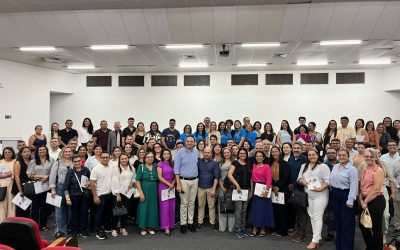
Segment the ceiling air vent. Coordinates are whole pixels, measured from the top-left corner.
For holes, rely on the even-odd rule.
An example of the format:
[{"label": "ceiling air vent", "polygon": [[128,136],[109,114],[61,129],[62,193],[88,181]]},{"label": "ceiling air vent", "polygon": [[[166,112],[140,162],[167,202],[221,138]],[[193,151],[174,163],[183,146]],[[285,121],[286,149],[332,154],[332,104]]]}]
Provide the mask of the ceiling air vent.
[{"label": "ceiling air vent", "polygon": [[241,85],[258,85],[258,74],[232,74],[231,77],[231,84],[232,86]]},{"label": "ceiling air vent", "polygon": [[351,72],[347,73],[336,73],[336,84],[364,84],[365,82],[365,72]]},{"label": "ceiling air vent", "polygon": [[119,87],[144,87],[144,76],[119,76]]},{"label": "ceiling air vent", "polygon": [[210,75],[185,75],[184,78],[184,86],[210,86]]},{"label": "ceiling air vent", "polygon": [[328,84],[328,73],[301,73],[301,84],[311,84],[315,85],[324,84]]},{"label": "ceiling air vent", "polygon": [[266,74],[266,85],[293,85],[293,74]]},{"label": "ceiling air vent", "polygon": [[112,80],[111,76],[87,76],[86,79],[86,83],[87,87],[111,87],[112,85]]},{"label": "ceiling air vent", "polygon": [[177,76],[175,75],[152,75],[151,78],[151,86],[155,87],[162,86],[177,86]]}]

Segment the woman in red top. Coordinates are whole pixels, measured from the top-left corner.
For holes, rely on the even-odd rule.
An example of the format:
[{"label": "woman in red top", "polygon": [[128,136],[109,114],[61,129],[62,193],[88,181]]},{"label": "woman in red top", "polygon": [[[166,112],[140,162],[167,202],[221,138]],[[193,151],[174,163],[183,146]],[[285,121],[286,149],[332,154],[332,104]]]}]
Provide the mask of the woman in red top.
[{"label": "woman in red top", "polygon": [[266,185],[266,190],[261,192],[260,196],[254,194],[252,200],[252,204],[251,219],[253,226],[253,230],[251,236],[257,236],[257,228],[261,228],[260,237],[264,237],[266,233],[265,228],[274,228],[275,226],[273,211],[272,207],[271,192],[270,188],[272,188],[272,175],[270,166],[268,164],[264,164],[265,154],[261,151],[257,151],[255,154],[256,163],[253,166],[252,176],[251,181],[251,193],[254,193],[256,184]]}]

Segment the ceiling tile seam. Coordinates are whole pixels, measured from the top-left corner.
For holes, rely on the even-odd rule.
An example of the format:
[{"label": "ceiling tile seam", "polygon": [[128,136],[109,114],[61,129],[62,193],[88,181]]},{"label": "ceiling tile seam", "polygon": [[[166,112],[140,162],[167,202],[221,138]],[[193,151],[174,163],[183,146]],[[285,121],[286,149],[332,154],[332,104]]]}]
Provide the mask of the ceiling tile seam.
[{"label": "ceiling tile seam", "polygon": [[258,15],[258,22],[257,26],[258,24],[257,31],[257,38],[258,42],[260,40],[261,26],[261,20],[262,6],[259,6],[258,11],[259,12]]},{"label": "ceiling tile seam", "polygon": [[308,4],[308,9],[306,19],[304,23],[303,30],[302,32],[301,41],[305,41],[303,40],[304,38],[304,34],[307,24],[308,21],[310,16],[311,4]]},{"label": "ceiling tile seam", "polygon": [[325,31],[324,36],[323,34],[323,39],[326,39],[328,31],[329,31],[332,24],[332,22],[334,15],[335,12],[337,7],[337,2],[334,2],[334,7],[331,12],[330,19],[329,17],[329,22]]},{"label": "ceiling tile seam", "polygon": [[285,15],[286,10],[287,12],[288,5],[285,5],[284,8],[282,15],[280,29],[279,37],[279,41],[277,42],[288,42],[286,41],[282,41],[281,37],[282,37],[283,28],[285,17],[284,19]]},{"label": "ceiling tile seam", "polygon": [[63,32],[65,31],[61,28],[61,26],[58,20],[59,19],[57,19],[54,11],[52,11],[48,13],[50,13],[50,14],[54,19],[56,23],[56,24],[58,27],[65,40],[68,41],[68,44],[72,43],[71,42],[67,35]]},{"label": "ceiling tile seam", "polygon": [[111,40],[110,37],[104,25],[104,23],[102,19],[101,15],[99,15],[99,10],[97,10],[95,11],[97,16],[98,16],[99,20],[100,20],[101,26],[103,29],[104,33],[108,39],[108,43],[109,45]]},{"label": "ceiling tile seam", "polygon": [[130,44],[128,45],[132,45],[132,41],[129,33],[127,27],[125,20],[121,12],[121,9],[119,9],[117,10],[120,16],[122,24],[123,24],[126,34]]},{"label": "ceiling tile seam", "polygon": [[368,39],[370,39],[379,21],[383,14],[385,9],[388,4],[387,0],[385,3],[385,5],[382,9],[380,14],[379,15],[379,16],[376,21],[368,36]]},{"label": "ceiling tile seam", "polygon": [[347,30],[347,34],[346,37],[349,38],[350,34],[350,32],[352,29],[356,19],[357,19],[359,13],[361,9],[361,4],[358,4],[358,9],[356,14],[354,15],[352,23],[350,26],[348,32]]},{"label": "ceiling tile seam", "polygon": [[[237,9],[238,11],[238,6],[235,6],[235,33],[233,37],[234,37],[234,41],[228,41],[226,42],[231,42],[236,43],[237,39],[235,38],[237,38],[238,30],[237,31],[238,27],[238,14]],[[237,0],[236,1],[237,3]]]},{"label": "ceiling tile seam", "polygon": [[82,22],[81,24],[79,17],[78,19],[77,11],[73,11],[73,13],[76,19],[79,24],[81,30],[86,38],[85,44],[86,43],[90,42],[89,36],[88,35],[82,25]]},{"label": "ceiling tile seam", "polygon": [[[146,28],[148,32],[149,38],[151,43],[154,44],[154,42],[151,34],[150,31],[146,16],[144,11],[146,10],[142,9],[141,10],[141,11],[143,15],[146,26]],[[139,0],[135,0],[137,1]]]},{"label": "ceiling tile seam", "polygon": [[[191,8],[189,7],[187,7],[189,17],[190,23],[191,38],[191,42],[194,43],[193,25],[191,13]],[[186,4],[188,4],[187,0],[185,0]]]},{"label": "ceiling tile seam", "polygon": [[43,31],[38,23],[38,22],[35,17],[34,18],[33,12],[31,12],[29,13],[38,29],[41,33],[43,37],[47,40],[48,45],[52,46],[56,46],[57,45],[53,44],[52,43],[48,38],[46,34],[47,33]]}]

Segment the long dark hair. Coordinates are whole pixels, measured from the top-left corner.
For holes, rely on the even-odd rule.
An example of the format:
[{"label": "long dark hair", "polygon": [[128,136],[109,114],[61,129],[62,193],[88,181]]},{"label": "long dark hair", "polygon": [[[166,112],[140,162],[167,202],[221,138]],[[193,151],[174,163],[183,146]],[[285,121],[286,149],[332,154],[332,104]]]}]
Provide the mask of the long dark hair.
[{"label": "long dark hair", "polygon": [[[30,148],[26,146],[25,146],[21,148],[17,157],[17,161],[19,162],[21,167],[23,166],[25,167],[28,165],[25,162],[24,157],[23,159],[22,152],[26,149],[27,149],[31,152]],[[32,154],[29,154],[29,160],[30,162],[32,158]]]},{"label": "long dark hair", "polygon": [[39,149],[41,148],[45,148],[46,150],[46,160],[49,161],[50,161],[50,159],[49,152],[47,147],[43,145],[42,145],[38,147],[35,152],[35,161],[36,165],[40,165],[41,163],[39,155]]},{"label": "long dark hair", "polygon": [[201,122],[197,124],[196,129],[195,135],[197,136],[195,136],[197,139],[199,132],[199,125],[203,125],[203,131],[201,133],[201,137],[202,135],[203,139],[206,139],[206,134],[205,125]]},{"label": "long dark hair", "polygon": [[365,126],[365,130],[368,131],[368,127],[371,123],[373,126],[372,131],[375,131],[375,126],[373,121],[368,121]]},{"label": "long dark hair", "polygon": [[55,138],[53,137],[55,132],[53,129],[53,125],[56,124],[59,126],[59,124],[55,122],[54,121],[51,125],[51,138]]},{"label": "long dark hair", "polygon": [[[308,153],[311,151],[315,152],[317,155],[317,161],[315,165],[311,170],[312,172],[316,167],[317,165],[321,164],[321,162],[318,156],[318,151],[315,149],[311,149],[307,151],[307,159],[308,157]],[[306,168],[307,170],[310,163],[309,161],[305,164],[305,168],[303,170],[303,174],[306,170]]]},{"label": "long dark hair", "polygon": [[157,130],[156,133],[160,133],[159,128],[159,126],[157,122],[153,121],[152,123],[151,121],[149,133],[153,135],[155,135],[155,134],[152,129],[152,125],[155,124],[157,126]]},{"label": "long dark hair", "polygon": [[334,130],[334,137],[336,137],[337,133],[337,122],[334,120],[330,120],[326,129],[325,130],[323,138],[327,137],[328,136],[329,136],[330,127],[330,123],[333,122],[335,122],[336,126]]},{"label": "long dark hair", "polygon": [[286,120],[282,120],[280,130],[283,130],[282,122],[286,122],[287,124],[287,132],[291,135],[289,136],[293,137],[293,133],[292,129],[291,129],[288,121]]},{"label": "long dark hair", "polygon": [[162,148],[161,155],[161,161],[164,162],[165,162],[165,160],[163,156],[164,152],[169,152],[170,156],[170,160],[169,158],[168,163],[171,164],[169,165],[173,167],[172,156],[171,151],[169,149],[165,148],[163,150]]},{"label": "long dark hair", "polygon": [[[222,132],[227,133],[226,122],[222,121],[220,121],[218,125],[218,129],[216,129],[220,132]],[[223,130],[221,129],[220,128],[223,123],[225,126],[225,128]]]},{"label": "long dark hair", "polygon": [[91,119],[86,117],[86,119],[85,117],[82,123],[82,127],[85,128],[85,120],[89,120],[90,123],[87,129],[87,131],[89,134],[93,134],[93,125]]},{"label": "long dark hair", "polygon": [[119,155],[118,164],[119,171],[121,174],[122,170],[120,160],[121,156],[123,156],[123,155],[128,157],[128,166],[131,172],[133,172],[132,166],[130,165],[129,161],[129,157],[126,153],[122,152],[120,156]]}]

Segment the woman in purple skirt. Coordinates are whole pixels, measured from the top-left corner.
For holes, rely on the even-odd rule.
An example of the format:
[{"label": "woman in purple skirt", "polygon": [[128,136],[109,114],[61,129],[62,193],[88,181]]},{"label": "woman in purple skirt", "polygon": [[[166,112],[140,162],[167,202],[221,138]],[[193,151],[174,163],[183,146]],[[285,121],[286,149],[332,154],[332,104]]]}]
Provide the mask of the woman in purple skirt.
[{"label": "woman in purple skirt", "polygon": [[172,163],[172,159],[170,150],[164,149],[161,153],[161,161],[157,164],[158,180],[159,178],[158,189],[159,212],[160,214],[160,228],[165,231],[165,233],[168,237],[170,234],[170,229],[174,228],[175,222],[175,198],[170,199],[162,201],[161,195],[163,190],[169,189],[171,193],[174,193],[175,179]]}]

